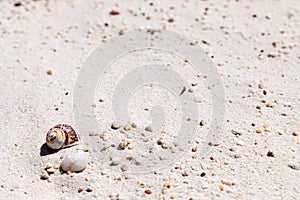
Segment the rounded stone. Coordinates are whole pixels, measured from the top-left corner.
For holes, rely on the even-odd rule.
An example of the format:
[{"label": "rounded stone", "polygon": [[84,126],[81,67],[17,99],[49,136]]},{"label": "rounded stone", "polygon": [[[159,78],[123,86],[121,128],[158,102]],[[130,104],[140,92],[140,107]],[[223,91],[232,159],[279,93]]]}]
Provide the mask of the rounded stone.
[{"label": "rounded stone", "polygon": [[50,177],[48,173],[45,171],[43,171],[41,175],[41,178],[44,179],[44,180],[49,178]]},{"label": "rounded stone", "polygon": [[78,172],[83,171],[86,167],[88,163],[88,158],[85,153],[81,152],[77,152],[79,153],[74,153],[67,156],[66,157],[62,162],[61,165],[61,169],[66,172],[69,171],[74,172]]},{"label": "rounded stone", "polygon": [[57,170],[55,168],[51,167],[52,168],[48,168],[46,171],[49,173],[53,173]]},{"label": "rounded stone", "polygon": [[126,165],[122,165],[121,168],[122,171],[127,171],[128,170],[128,166]]}]

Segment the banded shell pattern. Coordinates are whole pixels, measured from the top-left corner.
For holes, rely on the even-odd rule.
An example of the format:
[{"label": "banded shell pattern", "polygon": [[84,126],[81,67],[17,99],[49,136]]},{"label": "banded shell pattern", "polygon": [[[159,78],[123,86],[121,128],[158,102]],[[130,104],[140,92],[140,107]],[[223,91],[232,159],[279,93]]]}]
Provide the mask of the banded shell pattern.
[{"label": "banded shell pattern", "polygon": [[78,144],[80,139],[79,138],[78,134],[75,131],[70,125],[64,124],[58,124],[50,129],[47,133],[46,138],[46,143],[48,147],[54,150],[56,150],[72,146]]}]

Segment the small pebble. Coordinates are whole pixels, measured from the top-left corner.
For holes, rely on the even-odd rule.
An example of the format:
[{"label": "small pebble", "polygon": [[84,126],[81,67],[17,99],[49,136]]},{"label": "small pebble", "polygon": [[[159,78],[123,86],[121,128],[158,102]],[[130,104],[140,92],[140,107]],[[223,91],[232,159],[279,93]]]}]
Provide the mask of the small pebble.
[{"label": "small pebble", "polygon": [[223,185],[219,185],[219,188],[222,192],[224,189]]},{"label": "small pebble", "polygon": [[87,193],[88,192],[92,192],[93,190],[93,188],[89,186],[89,187],[86,188]]},{"label": "small pebble", "polygon": [[170,146],[166,143],[162,143],[161,147],[164,149],[168,149],[169,147]]},{"label": "small pebble", "polygon": [[116,121],[114,122],[113,123],[111,126],[112,129],[116,130],[120,128],[122,126]]},{"label": "small pebble", "polygon": [[236,144],[240,146],[243,146],[244,144],[244,142],[240,140],[239,142],[238,140]]},{"label": "small pebble", "polygon": [[141,181],[138,181],[138,185],[143,188],[145,187],[145,183]]},{"label": "small pebble", "polygon": [[56,169],[55,170],[52,166],[51,168],[48,168],[47,171],[49,173],[53,173],[57,170]]},{"label": "small pebble", "polygon": [[132,128],[137,128],[137,124],[133,122],[132,125],[131,123]]},{"label": "small pebble", "polygon": [[188,92],[193,93],[194,91],[191,87],[188,91]]},{"label": "small pebble", "polygon": [[48,70],[47,73],[48,75],[52,75],[54,73],[50,70]]},{"label": "small pebble", "polygon": [[120,29],[119,31],[119,35],[124,35],[125,31],[124,29]]},{"label": "small pebble", "polygon": [[235,152],[237,150],[233,147],[229,148],[230,151]]},{"label": "small pebble", "polygon": [[300,170],[300,166],[298,166],[294,164],[289,164],[288,167],[290,167],[292,169],[296,170]]},{"label": "small pebble", "polygon": [[120,150],[124,150],[128,145],[128,141],[124,140],[123,140],[119,143],[118,148]]},{"label": "small pebble", "polygon": [[203,120],[201,120],[199,124],[200,126],[204,126],[205,125],[205,121]]},{"label": "small pebble", "polygon": [[192,152],[197,152],[197,147],[193,147],[192,150]]},{"label": "small pebble", "polygon": [[182,174],[183,178],[184,177],[188,176],[187,172],[185,170]]},{"label": "small pebble", "polygon": [[167,134],[167,132],[165,131],[161,131],[162,136],[163,135]]},{"label": "small pebble", "polygon": [[128,166],[126,165],[122,165],[121,168],[122,171],[127,171],[128,170]]},{"label": "small pebble", "polygon": [[269,102],[268,104],[267,102],[266,107],[268,107],[272,108],[273,107]]},{"label": "small pebble", "polygon": [[221,180],[221,183],[228,186],[232,186],[233,184],[227,181],[223,180]]},{"label": "small pebble", "polygon": [[119,165],[121,160],[121,158],[116,156],[112,158],[112,160],[111,165],[114,166]]},{"label": "small pebble", "polygon": [[22,3],[21,2],[17,2],[13,5],[16,7],[22,6]]},{"label": "small pebble", "polygon": [[3,184],[2,183],[1,188],[5,188],[6,186],[7,185]]},{"label": "small pebble", "polygon": [[269,151],[268,150],[267,156],[270,157],[274,157],[275,156],[273,152]]},{"label": "small pebble", "polygon": [[133,143],[129,143],[127,147],[129,149],[133,149],[134,148],[134,144]]},{"label": "small pebble", "polygon": [[100,134],[96,132],[94,133],[89,133],[89,136],[100,136]]},{"label": "small pebble", "polygon": [[115,15],[119,15],[121,13],[119,11],[112,9],[114,10],[111,10],[109,14],[114,16]]},{"label": "small pebble", "polygon": [[169,18],[168,21],[170,23],[174,22],[174,18]]},{"label": "small pebble", "polygon": [[151,126],[148,126],[144,129],[149,132],[153,132],[153,130]]},{"label": "small pebble", "polygon": [[233,193],[235,191],[231,188],[227,188],[226,191],[228,193]]},{"label": "small pebble", "polygon": [[298,136],[300,134],[298,132],[294,131],[293,134],[293,136]]},{"label": "small pebble", "polygon": [[78,188],[78,193],[81,193],[83,190],[83,188],[81,187]]},{"label": "small pebble", "polygon": [[266,95],[267,93],[267,91],[265,90],[263,90],[263,95]]},{"label": "small pebble", "polygon": [[162,145],[163,143],[159,138],[157,141],[157,145]]},{"label": "small pebble", "polygon": [[20,186],[18,185],[14,185],[14,189],[20,189]]},{"label": "small pebble", "polygon": [[145,192],[147,194],[152,194],[152,191],[150,189],[146,189]]},{"label": "small pebble", "polygon": [[169,189],[171,186],[172,185],[168,182],[166,182],[163,187]]},{"label": "small pebble", "polygon": [[128,124],[124,126],[124,130],[127,131],[131,130],[131,126],[132,125]]},{"label": "small pebble", "polygon": [[49,178],[50,177],[48,173],[45,171],[43,171],[41,175],[41,178],[45,180]]},{"label": "small pebble", "polygon": [[240,154],[236,154],[235,153],[234,158],[241,158],[241,155]]},{"label": "small pebble", "polygon": [[231,132],[233,135],[240,136],[243,134],[237,131],[233,130]]},{"label": "small pebble", "polygon": [[261,132],[262,134],[262,130],[258,129],[257,131],[256,129],[256,133],[260,134]]}]

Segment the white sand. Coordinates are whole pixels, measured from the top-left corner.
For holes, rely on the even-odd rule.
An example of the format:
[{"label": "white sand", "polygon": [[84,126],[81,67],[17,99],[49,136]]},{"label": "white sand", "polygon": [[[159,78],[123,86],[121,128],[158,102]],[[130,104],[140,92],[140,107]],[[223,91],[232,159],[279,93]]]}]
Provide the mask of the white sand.
[{"label": "white sand", "polygon": [[[296,199],[300,197],[300,136],[294,136],[293,132],[300,133],[300,48],[300,2],[295,0],[277,1],[172,1],[89,1],[84,0],[54,1],[22,1],[22,6],[14,7],[15,1],[0,0],[0,90],[0,110],[0,199],[159,199],[159,197],[170,199],[173,194],[176,199]],[[180,32],[198,41],[200,45],[209,55],[219,71],[226,95],[226,117],[218,143],[204,159],[190,151],[183,157],[170,166],[156,172],[139,175],[121,172],[119,165],[112,169],[90,157],[90,163],[85,171],[72,176],[58,172],[51,176],[49,181],[40,179],[41,173],[48,163],[61,163],[61,157],[85,146],[74,147],[46,156],[40,156],[40,149],[45,141],[46,132],[54,125],[62,122],[74,125],[73,106],[73,93],[77,76],[81,66],[93,49],[102,43],[103,36],[112,37],[118,35],[120,29],[131,30],[141,27],[166,28]],[[111,119],[109,93],[103,105],[97,103],[97,116],[102,119],[100,132],[107,130],[112,134],[117,133],[109,130]],[[205,94],[200,78],[195,89],[203,103],[198,105],[204,109],[199,120],[210,121],[210,96]],[[144,107],[141,91],[136,93],[130,105],[136,112]],[[144,124],[150,120],[141,113],[132,117]],[[168,181],[172,186],[162,195],[162,187]],[[120,11],[120,15],[112,16],[108,13],[113,9]],[[168,123],[169,130],[178,128],[176,123]],[[232,130],[240,132],[241,136],[232,135]],[[267,157],[268,151],[274,152],[274,157]],[[84,191],[78,194],[78,187],[83,187]],[[192,147],[202,147],[194,141]],[[151,190],[153,194],[144,194],[147,189]],[[256,133],[256,129],[262,129],[261,135]],[[171,100],[170,108],[177,105]],[[108,79],[116,75],[113,70]],[[229,187],[224,181],[235,184]],[[177,112],[168,114],[175,118]],[[168,22],[168,18],[174,18],[174,22]],[[93,188],[91,192],[85,191],[89,187]],[[268,102],[274,107],[265,107]],[[52,71],[52,75],[47,74],[48,69]],[[202,129],[208,131],[208,124]],[[97,94],[102,94],[100,86]],[[199,176],[203,172],[207,174],[203,177]],[[289,165],[295,166],[294,170]]]}]

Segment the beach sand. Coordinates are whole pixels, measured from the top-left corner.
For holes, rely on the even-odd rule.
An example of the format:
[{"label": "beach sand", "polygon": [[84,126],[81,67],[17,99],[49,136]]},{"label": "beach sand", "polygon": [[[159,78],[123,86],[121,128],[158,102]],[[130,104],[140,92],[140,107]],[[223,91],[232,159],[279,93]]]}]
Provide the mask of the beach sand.
[{"label": "beach sand", "polygon": [[[0,90],[0,199],[298,199],[300,195],[300,54],[300,2],[295,0],[273,1],[224,1],[220,0],[194,1],[190,0],[180,1],[95,1],[78,0],[58,1],[12,1],[0,0]],[[121,79],[123,71],[122,64],[114,64],[99,81],[95,93],[95,104],[91,104],[95,111],[100,128],[95,135],[82,131],[78,133],[82,140],[80,145],[65,149],[49,155],[41,155],[41,148],[44,143],[47,131],[56,124],[67,123],[77,129],[73,98],[78,75],[85,61],[96,47],[119,35],[126,35],[129,31],[147,27],[172,30],[191,38],[201,47],[214,64],[217,70],[225,92],[225,111],[224,122],[208,154],[203,156],[199,153],[202,147],[201,142],[210,129],[212,106],[212,98],[201,76],[197,77],[187,70],[183,70],[182,74],[193,84],[188,86],[186,93],[194,93],[198,95],[197,100],[200,116],[196,121],[204,121],[184,155],[167,166],[148,173],[129,173],[131,166],[118,163],[117,156],[94,151],[88,141],[103,142],[98,135],[108,134],[105,142],[114,147],[119,141],[118,135],[125,131],[110,129],[113,120],[111,99],[114,91],[111,86]],[[167,121],[165,127],[167,133],[176,132],[180,126],[176,120],[180,116],[178,99],[158,87],[144,87],[135,92],[128,105],[134,121],[143,128],[148,125],[151,118],[147,106],[151,106],[151,101],[158,101],[165,108]],[[89,158],[89,163],[83,172],[67,174],[58,170],[46,180],[41,180],[41,175],[48,163],[60,164],[65,155],[84,149]],[[132,152],[142,151],[143,146],[133,142]],[[129,58],[119,62],[134,67]],[[109,166],[108,159],[115,161],[115,166]]]}]

